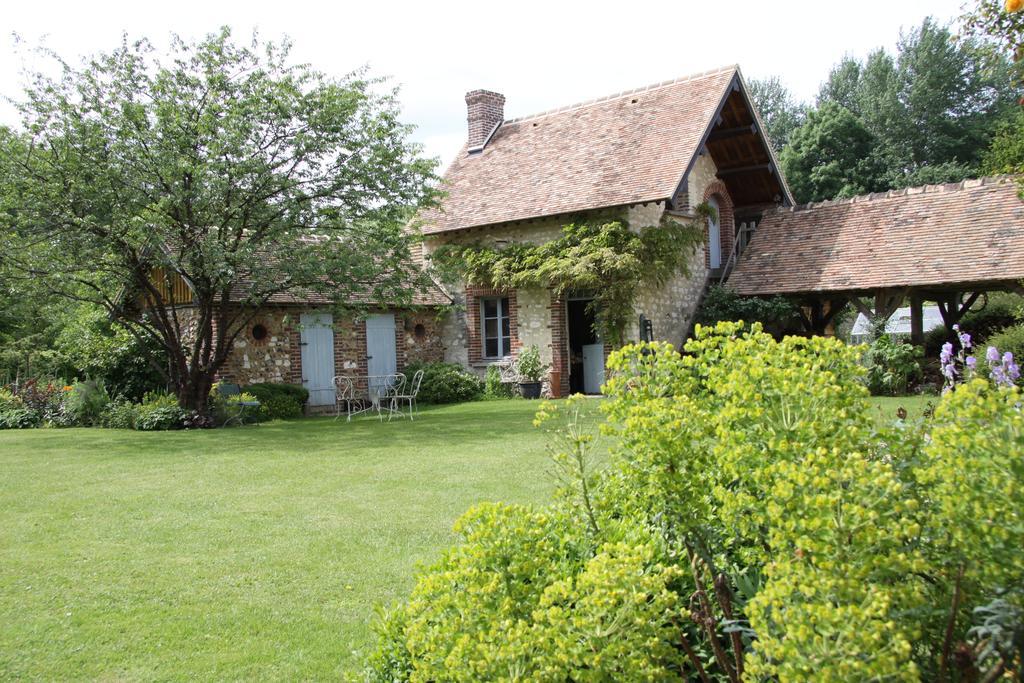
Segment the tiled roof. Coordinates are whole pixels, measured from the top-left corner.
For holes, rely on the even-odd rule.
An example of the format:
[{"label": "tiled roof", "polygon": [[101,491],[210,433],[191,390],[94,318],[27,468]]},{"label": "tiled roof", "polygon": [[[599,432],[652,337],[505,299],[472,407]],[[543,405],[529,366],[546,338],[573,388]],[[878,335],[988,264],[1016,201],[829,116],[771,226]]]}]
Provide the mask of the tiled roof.
[{"label": "tiled roof", "polygon": [[809,292],[870,290],[879,288],[979,283],[1024,279],[1024,203],[1018,198],[1018,186],[1013,178],[1005,176],[967,181],[957,184],[928,186],[777,210],[765,215],[752,240],[729,279],[728,286],[741,295],[764,295]]},{"label": "tiled roof", "polygon": [[606,207],[665,200],[673,196],[732,81],[739,69],[732,66],[502,123],[481,153],[468,154],[465,147],[445,173],[443,189],[448,193],[440,207],[424,213],[422,231],[428,234]]}]

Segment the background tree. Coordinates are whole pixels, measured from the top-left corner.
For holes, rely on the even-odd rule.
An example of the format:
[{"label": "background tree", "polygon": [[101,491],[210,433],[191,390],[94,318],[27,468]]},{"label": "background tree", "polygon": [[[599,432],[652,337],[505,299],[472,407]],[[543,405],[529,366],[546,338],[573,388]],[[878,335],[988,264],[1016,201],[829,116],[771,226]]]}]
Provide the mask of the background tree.
[{"label": "background tree", "polygon": [[855,195],[879,190],[882,186],[881,172],[877,160],[877,141],[858,118],[846,108],[836,103],[829,102],[808,114],[806,122],[793,132],[789,144],[782,152],[781,164],[797,201],[802,203]]},{"label": "background tree", "polygon": [[[820,90],[815,107],[821,112],[829,104],[848,110],[874,141],[870,162],[847,168],[847,182],[840,182],[842,167],[817,167],[809,161],[817,159],[830,164],[837,150],[833,141],[816,134],[801,135],[801,149],[792,151],[788,180],[801,201],[841,196],[859,187],[881,190],[931,183],[957,181],[983,173],[982,157],[1001,121],[1012,115],[1020,90],[1013,80],[1013,68],[1006,56],[988,49],[984,40],[970,36],[957,40],[948,29],[927,18],[920,26],[900,36],[895,56],[878,49],[862,61],[848,56],[835,66]],[[846,120],[842,130],[860,143],[862,138]],[[814,118],[816,127],[836,117],[834,112]],[[801,198],[797,187],[816,188]],[[815,139],[825,146],[819,150],[814,149]],[[800,175],[815,172],[815,179]]]},{"label": "background tree", "polygon": [[[409,142],[394,92],[378,93],[380,82],[357,72],[339,80],[289,61],[289,45],[254,40],[247,46],[234,43],[227,28],[196,43],[174,38],[168,58],[158,57],[148,41],[125,42],[113,52],[97,55],[76,69],[63,61],[59,78],[35,74],[20,105],[24,129],[4,138],[0,249],[7,271],[30,278],[55,295],[102,306],[114,320],[138,338],[153,340],[170,359],[164,371],[182,407],[203,412],[214,376],[228,357],[234,340],[261,306],[281,294],[318,292],[344,303],[352,295],[402,303],[420,281],[409,265],[408,239],[402,228],[412,208],[430,200],[434,162],[417,159],[418,148]],[[184,306],[169,293],[178,275],[190,284],[193,300]]]},{"label": "background tree", "polygon": [[762,80],[754,79],[749,82],[750,94],[765,126],[767,134],[777,154],[788,142],[793,130],[800,126],[806,115],[806,107],[795,99],[776,75]]}]

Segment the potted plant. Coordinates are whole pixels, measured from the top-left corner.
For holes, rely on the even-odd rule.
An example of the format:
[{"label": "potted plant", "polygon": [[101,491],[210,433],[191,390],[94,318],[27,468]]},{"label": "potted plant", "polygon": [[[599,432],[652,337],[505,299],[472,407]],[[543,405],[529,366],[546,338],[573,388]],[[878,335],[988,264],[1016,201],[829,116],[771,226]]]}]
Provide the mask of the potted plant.
[{"label": "potted plant", "polygon": [[523,397],[529,399],[539,398],[541,394],[541,378],[548,367],[541,362],[538,346],[533,345],[521,351],[518,357],[517,366],[520,391]]}]

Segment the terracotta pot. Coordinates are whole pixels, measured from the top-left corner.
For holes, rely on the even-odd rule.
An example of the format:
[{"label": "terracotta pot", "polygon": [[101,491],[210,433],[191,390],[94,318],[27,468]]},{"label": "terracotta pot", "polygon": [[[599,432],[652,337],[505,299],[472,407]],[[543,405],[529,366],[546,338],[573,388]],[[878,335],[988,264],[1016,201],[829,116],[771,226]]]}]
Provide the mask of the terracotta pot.
[{"label": "terracotta pot", "polygon": [[549,381],[551,397],[555,399],[561,398],[561,372],[553,370],[549,372]]}]

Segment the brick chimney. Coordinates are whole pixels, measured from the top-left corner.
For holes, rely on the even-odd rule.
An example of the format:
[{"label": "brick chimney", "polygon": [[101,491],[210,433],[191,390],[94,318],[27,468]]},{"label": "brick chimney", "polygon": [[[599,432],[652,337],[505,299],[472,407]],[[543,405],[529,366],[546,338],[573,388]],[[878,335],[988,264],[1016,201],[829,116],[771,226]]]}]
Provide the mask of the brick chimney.
[{"label": "brick chimney", "polygon": [[468,130],[468,148],[471,152],[481,150],[492,132],[504,119],[504,107],[505,97],[498,93],[485,90],[474,90],[466,94]]}]

